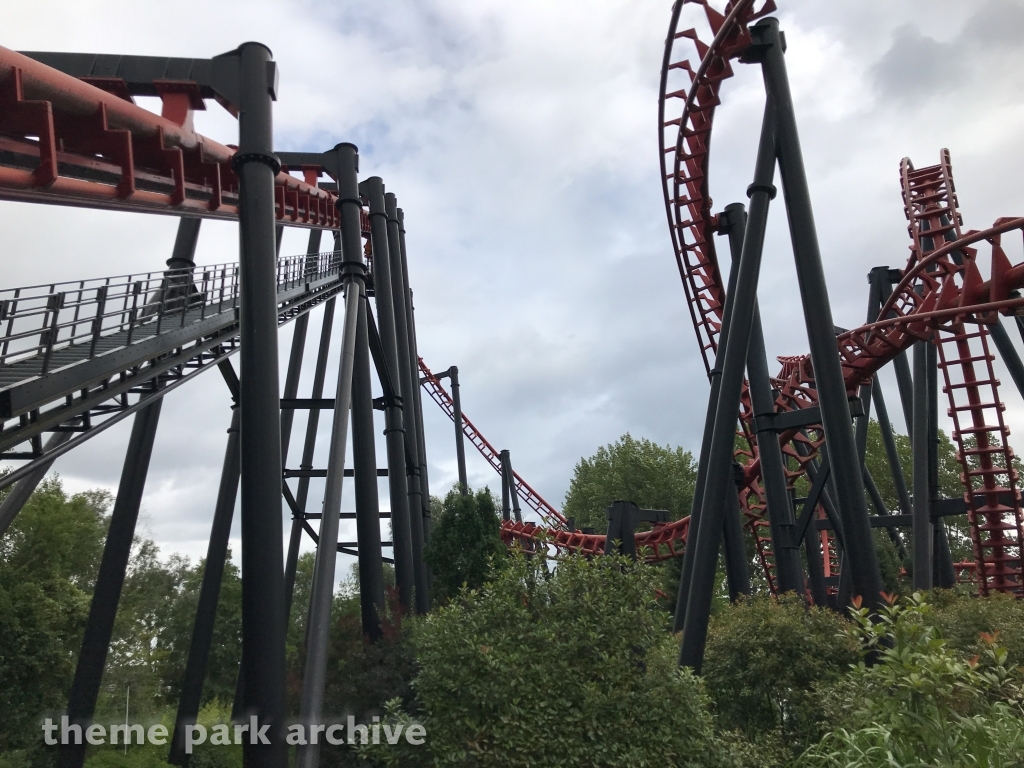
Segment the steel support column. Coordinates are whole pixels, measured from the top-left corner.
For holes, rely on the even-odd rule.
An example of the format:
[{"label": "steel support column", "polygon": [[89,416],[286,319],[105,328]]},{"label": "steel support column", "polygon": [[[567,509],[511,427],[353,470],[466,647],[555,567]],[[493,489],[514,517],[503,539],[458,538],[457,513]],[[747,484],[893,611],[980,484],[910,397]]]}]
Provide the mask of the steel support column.
[{"label": "steel support column", "polygon": [[[307,336],[309,313],[304,313],[296,319],[282,397],[286,399],[294,399],[297,395]],[[303,529],[300,520],[293,514],[288,550],[285,560],[285,612],[286,630],[290,615],[291,593]],[[290,441],[294,417],[294,409],[284,409],[281,414],[282,468],[287,467]],[[307,270],[310,259],[315,257],[319,252],[322,234],[322,230],[314,229],[310,231],[307,249]]]},{"label": "steel support column", "polygon": [[367,322],[368,302],[364,291],[360,304],[354,360],[352,391],[352,440],[361,618],[363,633],[373,643],[381,637],[381,621],[385,608],[385,594],[381,543],[380,520],[370,365]]},{"label": "steel support column", "polygon": [[[67,707],[67,715],[70,722],[79,724],[84,732],[93,717],[129,558],[163,400],[159,398],[136,414],[134,421],[93,595]],[[61,748],[58,758],[59,768],[81,768],[85,760],[86,743],[75,744],[72,737],[71,743]]]},{"label": "steel support column", "polygon": [[423,529],[424,544],[429,543],[431,523],[431,506],[422,405],[421,388],[419,384],[419,360],[415,321],[415,310],[409,274],[405,235],[404,210],[398,207],[397,216],[399,227],[399,242],[404,280],[407,289],[407,317],[409,325],[409,335],[412,359],[411,363],[415,378],[414,399],[419,447],[420,475],[424,521]]},{"label": "steel support column", "polygon": [[424,527],[423,502],[420,481],[419,443],[415,403],[415,393],[419,385],[418,365],[413,362],[408,313],[408,292],[400,242],[400,226],[397,216],[397,197],[392,193],[384,193],[391,292],[394,311],[395,335],[398,363],[398,374],[401,380],[402,404],[402,417],[405,430],[406,469],[409,500],[410,530],[413,547],[413,559],[416,594],[416,611],[424,615],[430,608],[430,581],[424,557]]},{"label": "steel support column", "polygon": [[917,590],[928,590],[932,588],[932,555],[934,543],[931,516],[929,464],[929,442],[928,349],[929,341],[917,341],[913,349],[914,412],[913,418],[913,587]]},{"label": "steel support column", "polygon": [[[321,722],[330,636],[342,495],[352,391],[355,349],[363,280],[351,272],[346,275],[343,332],[332,428],[328,457],[325,491],[312,583],[306,637],[307,649],[300,706],[300,722],[305,725],[307,733],[312,733],[312,726]],[[297,764],[299,768],[316,768],[319,754],[319,743],[311,743],[297,747]],[[357,263],[362,266],[361,258]]]},{"label": "steel support column", "polygon": [[778,159],[815,381],[825,434],[828,442],[837,494],[836,503],[843,521],[844,543],[853,588],[868,607],[880,607],[882,583],[868,515],[862,478],[850,416],[845,383],[836,346],[834,326],[802,155],[794,107],[790,90],[778,20],[769,18],[752,27],[755,44],[763,52],[762,65],[766,89],[778,110]]},{"label": "steel support column", "polygon": [[413,610],[417,605],[415,592],[416,573],[406,470],[406,440],[402,409],[403,384],[399,368],[390,260],[388,251],[387,218],[383,181],[378,177],[371,177],[360,184],[360,190],[368,200],[374,271],[374,292],[381,345],[395,397],[385,399],[385,432],[387,448],[394,556],[399,596],[405,610]]},{"label": "steel support column", "polygon": [[232,160],[239,183],[240,283],[240,404],[242,564],[243,716],[255,716],[260,727],[268,725],[269,745],[243,744],[243,761],[247,768],[284,768],[288,760],[282,732],[285,710],[285,632],[281,505],[282,497],[280,399],[277,342],[277,281],[274,180],[281,164],[272,152],[272,102],[275,97],[276,73],[269,48],[257,43],[246,43],[233,54],[239,61],[239,149]]},{"label": "steel support column", "polygon": [[[939,485],[939,455],[938,396],[939,392],[938,375],[938,348],[933,342],[927,345],[928,385],[928,464],[929,504],[930,510],[935,510],[935,504],[941,497]],[[946,528],[942,519],[932,517],[933,538],[932,561],[932,572],[933,586],[949,589],[955,585],[956,578],[948,543]]]},{"label": "steel support column", "polygon": [[469,491],[467,476],[464,441],[463,422],[460,394],[459,374],[457,366],[451,366],[448,372],[451,380],[452,396],[454,411],[455,438],[458,474],[461,494],[468,495]]},{"label": "steel support column", "polygon": [[[299,480],[295,496],[296,508],[293,512],[292,530],[285,573],[285,616],[290,621],[299,547],[302,533],[310,480],[309,476],[301,476]],[[327,365],[334,320],[336,298],[332,297],[325,302],[316,364],[310,397],[315,400],[322,399],[327,369]],[[299,467],[305,470],[313,470],[313,460],[320,413],[320,409],[309,409],[302,455]]]},{"label": "steel support column", "polygon": [[753,182],[748,189],[750,208],[730,311],[731,323],[728,336],[719,348],[718,356],[722,359],[721,380],[708,459],[708,466],[699,524],[696,532],[691,525],[688,547],[694,549],[680,654],[680,665],[690,666],[699,674],[702,663],[714,586],[716,565],[726,511],[725,496],[736,491],[731,486],[734,441],[755,302],[769,202],[776,192],[773,183],[775,165],[776,111],[773,101],[770,97],[766,105]]},{"label": "steel support column", "polygon": [[182,679],[181,690],[168,762],[175,765],[185,765],[188,761],[184,740],[186,726],[195,724],[200,708],[202,688],[206,676],[209,653],[211,647],[234,509],[238,492],[240,464],[239,443],[239,411],[236,403],[232,407],[232,414],[211,531],[185,671]]},{"label": "steel support column", "polygon": [[1024,397],[1024,365],[1000,319],[997,317],[995,322],[988,324],[987,327],[1003,362],[1006,367],[1020,394]]},{"label": "steel support column", "polygon": [[[739,254],[733,254],[730,265],[715,364],[709,373],[710,389],[692,502],[689,523],[690,538],[684,550],[673,624],[673,633],[682,632],[689,597],[696,549],[692,544],[698,531],[706,484],[709,459],[719,397],[721,378],[721,363],[731,327],[732,298],[735,289],[739,263]],[[720,216],[720,223],[727,227],[733,224],[733,205],[727,206]],[[746,227],[746,215],[744,211],[742,226]]]}]

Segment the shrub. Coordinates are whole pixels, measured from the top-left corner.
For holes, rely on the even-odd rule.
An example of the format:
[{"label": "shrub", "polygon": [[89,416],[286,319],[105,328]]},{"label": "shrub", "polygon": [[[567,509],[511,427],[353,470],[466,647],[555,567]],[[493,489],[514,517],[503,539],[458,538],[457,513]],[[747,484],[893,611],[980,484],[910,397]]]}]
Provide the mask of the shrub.
[{"label": "shrub", "polygon": [[[702,684],[689,671],[678,668],[676,640],[666,631],[666,616],[654,605],[655,570],[619,558],[603,557],[591,561],[574,556],[559,561],[550,574],[541,559],[518,556],[490,583],[478,590],[465,590],[456,600],[415,622],[411,637],[421,669],[413,683],[427,732],[426,745],[369,748],[366,752],[388,766],[616,766],[717,765],[728,758],[715,740]],[[389,718],[395,722],[411,722],[402,710],[392,706]]]},{"label": "shrub", "polygon": [[857,660],[856,642],[844,632],[844,620],[831,611],[813,607],[806,609],[801,599],[792,594],[780,597],[756,596],[722,608],[711,620],[702,673],[722,729],[738,729],[751,742],[760,742],[767,748],[781,741],[780,759],[784,762],[786,751],[795,750],[797,754],[822,736],[818,687],[837,679]]}]

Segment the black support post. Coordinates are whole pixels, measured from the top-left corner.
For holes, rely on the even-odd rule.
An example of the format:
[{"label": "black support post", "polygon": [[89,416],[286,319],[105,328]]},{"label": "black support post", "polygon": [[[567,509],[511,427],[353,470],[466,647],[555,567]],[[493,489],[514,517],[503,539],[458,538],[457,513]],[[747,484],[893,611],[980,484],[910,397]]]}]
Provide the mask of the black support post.
[{"label": "black support post", "polygon": [[185,752],[185,727],[195,724],[200,708],[202,688],[206,675],[230,533],[239,482],[240,461],[239,448],[239,412],[236,403],[233,408],[219,489],[213,519],[200,592],[186,666],[182,681],[181,691],[168,762],[175,765],[186,765],[189,757]]},{"label": "black support post", "polygon": [[[4,535],[29,498],[49,471],[56,458],[40,464],[27,475],[16,483],[12,487],[0,505],[0,538]],[[66,443],[74,434],[70,431],[54,432],[48,439],[44,447],[44,452],[50,451]]]},{"label": "black support post", "polygon": [[[690,515],[688,539],[684,551],[673,623],[673,633],[682,632],[689,597],[696,549],[693,545],[698,531],[706,484],[709,459],[719,397],[721,378],[721,364],[731,325],[731,298],[734,294],[739,264],[739,256],[734,254],[730,265],[715,364],[709,372],[710,389]],[[726,228],[735,225],[735,217],[731,212],[734,206],[727,206],[720,216],[720,223]],[[742,226],[746,227],[746,215],[744,211]],[[734,244],[730,238],[730,247]]]},{"label": "black support post", "polygon": [[932,555],[934,543],[931,516],[929,462],[929,438],[928,353],[928,341],[915,342],[913,350],[914,411],[913,433],[913,585],[915,590],[928,590],[932,588]]},{"label": "black support post", "polygon": [[[938,396],[939,392],[938,377],[938,349],[935,343],[929,343],[927,346],[928,386],[928,462],[929,508],[930,512],[935,509],[935,505],[941,496],[939,485],[939,458]],[[941,518],[932,517],[933,540],[932,555],[932,572],[933,586],[949,589],[955,585],[956,579],[948,543],[946,528]],[[937,342],[937,331],[932,338]]]},{"label": "black support post", "polygon": [[361,617],[364,635],[374,643],[381,637],[381,618],[384,613],[385,603],[375,442],[367,320],[368,305],[364,290],[361,301],[354,360],[352,394],[352,438]]},{"label": "black support post", "polygon": [[[79,724],[83,732],[92,721],[126,572],[162,405],[162,398],[158,398],[150,405],[140,410],[135,417],[94,591],[67,707],[68,722]],[[85,758],[86,743],[75,744],[72,736],[71,743],[61,748],[58,759],[59,768],[81,768]]]},{"label": "black support post", "polygon": [[758,280],[769,202],[775,193],[773,182],[775,163],[776,111],[773,101],[770,97],[766,104],[753,182],[748,189],[750,208],[737,275],[735,292],[730,299],[731,323],[729,333],[718,353],[722,359],[720,384],[699,525],[696,531],[691,528],[688,546],[694,548],[679,664],[689,666],[699,673],[702,663],[714,586],[716,565],[726,510],[726,494],[736,494],[732,484],[733,449]]},{"label": "black support post", "polygon": [[416,608],[416,573],[406,470],[406,443],[402,409],[403,390],[398,359],[390,261],[388,252],[387,221],[383,181],[378,177],[371,177],[362,182],[360,190],[368,200],[374,268],[374,292],[381,345],[384,353],[384,360],[394,393],[392,398],[385,397],[385,432],[387,448],[392,527],[396,575],[400,600],[407,611]]},{"label": "black support post", "polygon": [[246,43],[231,55],[238,58],[239,117],[240,145],[232,163],[239,180],[240,307],[242,599],[243,607],[242,716],[256,717],[260,727],[267,725],[270,745],[244,743],[242,760],[247,768],[284,768],[288,759],[283,737],[285,706],[285,632],[281,510],[282,498],[280,399],[277,345],[277,281],[274,180],[281,164],[272,151],[272,102],[276,95],[276,71],[269,48],[257,43]]},{"label": "black support post", "polygon": [[464,441],[463,422],[460,393],[459,374],[457,366],[450,366],[449,373],[451,381],[454,412],[455,439],[459,482],[462,495],[467,495],[469,491],[467,476]]},{"label": "black support post", "polygon": [[1024,397],[1024,365],[1000,319],[997,317],[995,321],[987,326],[1000,356],[1020,394]]},{"label": "black support post", "polygon": [[[295,496],[296,508],[293,512],[292,528],[285,574],[285,616],[290,619],[299,547],[301,539],[306,508],[310,478],[302,475],[299,480]],[[332,297],[325,302],[318,352],[311,392],[311,398],[315,400],[322,399],[327,369],[327,364],[332,334],[336,302],[336,298]],[[312,470],[320,412],[320,409],[309,409],[302,455],[299,467],[304,470]]]},{"label": "black support post", "polygon": [[400,226],[397,215],[397,197],[392,193],[384,193],[387,229],[388,255],[390,263],[390,282],[394,312],[395,338],[402,396],[402,416],[405,434],[406,467],[409,502],[410,530],[413,547],[413,559],[416,593],[416,611],[424,615],[430,608],[430,581],[423,555],[425,541],[422,491],[420,487],[420,470],[418,429],[415,402],[415,392],[419,385],[418,367],[413,363],[408,314],[408,292],[400,242]]},{"label": "black support post", "polygon": [[[326,483],[312,583],[306,637],[307,648],[300,705],[300,720],[306,727],[306,733],[312,733],[312,727],[322,721],[324,692],[329,648],[343,484],[351,403],[356,339],[363,282],[362,276],[354,269],[345,273],[344,321],[332,429],[328,454]],[[302,768],[317,768],[320,744],[311,741],[297,749],[297,767]],[[360,258],[353,259],[346,253],[350,268],[363,266]]]},{"label": "black support post", "polygon": [[843,522],[844,543],[853,590],[872,608],[881,606],[882,581],[869,521],[861,472],[850,416],[845,383],[838,353],[831,310],[802,155],[794,107],[790,90],[778,20],[769,18],[760,22],[753,28],[755,47],[760,47],[763,54],[761,62],[767,91],[778,110],[778,159],[813,369],[824,429],[829,448],[837,494],[836,503]]},{"label": "black support post", "polygon": [[421,499],[423,506],[424,528],[423,532],[424,544],[430,543],[431,507],[422,404],[421,389],[419,382],[419,362],[415,320],[415,310],[409,274],[406,244],[406,234],[403,209],[397,208],[397,216],[399,227],[399,241],[404,279],[407,289],[407,317],[409,325],[409,336],[412,359],[411,363],[415,378],[414,398],[419,449],[421,489]]}]

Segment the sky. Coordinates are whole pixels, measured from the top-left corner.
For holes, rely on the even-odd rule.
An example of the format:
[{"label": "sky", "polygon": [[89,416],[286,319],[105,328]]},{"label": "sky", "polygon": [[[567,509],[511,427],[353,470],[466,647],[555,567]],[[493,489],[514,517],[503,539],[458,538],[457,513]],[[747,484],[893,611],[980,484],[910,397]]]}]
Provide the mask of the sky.
[{"label": "sky", "polygon": [[[432,0],[357,3],[344,0],[178,0],[173,6],[113,0],[38,1],[6,7],[1,45],[12,49],[209,57],[254,39],[270,46],[281,71],[275,111],[275,148],[315,152],[348,140],[360,146],[362,175],[380,175],[404,208],[420,353],[435,371],[459,365],[463,410],[498,449],[509,448],[514,468],[549,502],[560,507],[578,461],[626,433],[697,452],[709,388],[669,240],[659,177],[657,91],[671,3],[665,0],[530,1]],[[906,155],[919,167],[935,164],[943,146],[951,153],[965,229],[983,229],[999,216],[1024,215],[1024,147],[1024,0],[862,0],[856,3],[778,0],[790,78],[835,323],[850,328],[864,322],[869,268],[905,265],[909,244],[899,185],[899,162]],[[161,269],[171,250],[177,221],[166,217],[0,202],[3,287]],[[145,493],[140,529],[169,554],[204,555],[230,415],[227,388],[212,372],[167,396]],[[764,95],[759,69],[735,63],[736,76],[724,84],[713,133],[710,184],[716,209],[741,200],[751,176]],[[759,294],[769,359],[808,350],[781,197],[770,216]],[[69,490],[117,486],[130,426],[127,420],[55,462]],[[443,495],[457,478],[452,423],[424,396],[431,493]],[[237,224],[204,222],[196,262],[207,264],[237,260]],[[213,103],[196,117],[197,130],[223,143],[236,143],[236,121]],[[501,490],[498,476],[470,448],[469,483]],[[1007,418],[1016,433],[1024,430],[1024,403],[1004,374]],[[299,396],[309,396],[316,336],[312,330]],[[306,231],[288,230],[281,254],[304,252]],[[894,419],[902,427],[892,374],[880,374]],[[297,464],[305,418],[297,417],[289,465]],[[686,7],[683,25],[705,29],[699,8]],[[1020,240],[1004,243],[1012,262],[1022,260]],[[282,369],[292,333],[289,325],[280,334]],[[320,446],[326,447],[330,419],[322,419]],[[348,483],[342,509],[354,508]]]}]

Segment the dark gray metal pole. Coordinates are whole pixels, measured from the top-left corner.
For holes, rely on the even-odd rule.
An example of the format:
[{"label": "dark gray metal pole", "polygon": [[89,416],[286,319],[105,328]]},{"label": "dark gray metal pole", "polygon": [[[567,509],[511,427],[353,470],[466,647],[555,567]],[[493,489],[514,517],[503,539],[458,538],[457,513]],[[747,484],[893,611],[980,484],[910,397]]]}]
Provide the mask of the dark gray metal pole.
[{"label": "dark gray metal pole", "polygon": [[734,293],[730,300],[731,325],[723,349],[720,344],[719,355],[722,359],[720,387],[708,461],[707,475],[698,530],[691,529],[688,546],[694,546],[693,563],[680,654],[680,664],[692,668],[699,674],[702,663],[714,586],[716,565],[726,511],[725,498],[736,491],[731,485],[734,441],[755,302],[769,202],[776,192],[773,183],[775,164],[776,110],[773,101],[769,96],[766,105],[753,182],[748,189],[750,208]]},{"label": "dark gray metal pole", "polygon": [[458,475],[461,493],[466,496],[469,492],[464,445],[463,420],[461,407],[460,388],[457,366],[450,366],[449,371],[452,389],[452,397],[454,409],[454,420]]},{"label": "dark gray metal pole", "polygon": [[[292,535],[290,541],[285,573],[285,616],[290,619],[299,547],[302,534],[310,477],[300,477],[295,497],[298,514],[293,511]],[[310,398],[316,400],[322,399],[327,369],[327,365],[334,320],[336,298],[332,297],[325,302],[318,352]],[[309,409],[308,414],[303,451],[299,467],[305,470],[313,470],[313,460],[320,413],[320,409]]]},{"label": "dark gray metal pole", "polygon": [[[939,485],[939,472],[938,381],[938,349],[935,343],[927,344],[928,388],[928,465],[929,503],[930,511],[935,509],[935,504],[941,497]],[[955,585],[956,579],[944,523],[941,518],[932,518],[933,539],[932,560],[932,570],[933,586],[949,589]],[[937,332],[933,339],[937,340]]]},{"label": "dark gray metal pole", "polygon": [[[49,471],[56,459],[42,463],[26,476],[14,484],[0,505],[0,538],[4,535],[29,498]],[[54,432],[48,439],[44,447],[44,452],[50,451],[64,444],[75,434],[70,431]]]},{"label": "dark gray metal pole", "polygon": [[913,350],[914,376],[913,467],[913,585],[915,590],[928,590],[932,588],[932,564],[933,534],[931,518],[929,463],[928,418],[929,414],[927,341],[915,342]]},{"label": "dark gray metal pole", "polygon": [[367,321],[368,303],[364,291],[360,304],[359,322],[357,329],[352,388],[352,440],[361,616],[363,633],[373,643],[381,637],[381,619],[384,614],[385,602],[376,455]]},{"label": "dark gray metal pole", "polygon": [[[311,591],[306,637],[307,649],[300,706],[300,723],[305,724],[307,733],[312,733],[312,726],[322,721],[324,692],[329,647],[341,506],[351,400],[356,339],[361,297],[362,281],[351,274],[346,275],[343,334],[332,428],[328,457],[324,500]],[[311,743],[297,747],[297,764],[298,768],[317,768],[320,743]]]},{"label": "dark gray metal pole", "polygon": [[912,504],[895,439],[881,387],[880,385],[873,388],[872,395],[883,441],[902,512],[907,515],[912,513]]},{"label": "dark gray metal pole", "polygon": [[424,544],[429,543],[431,523],[431,506],[424,426],[421,390],[419,382],[419,360],[415,321],[415,308],[409,275],[403,209],[397,208],[397,215],[399,230],[399,242],[404,280],[407,290],[407,317],[409,325],[409,335],[412,359],[411,364],[415,380],[414,395],[420,466],[421,498],[423,506],[423,529]]},{"label": "dark gray metal pole", "polygon": [[413,559],[416,593],[416,611],[423,615],[430,609],[430,579],[423,555],[424,543],[424,522],[422,493],[420,487],[420,474],[419,445],[415,404],[415,392],[419,385],[418,366],[413,364],[408,316],[408,290],[403,264],[400,240],[400,227],[397,215],[397,197],[392,193],[384,193],[386,217],[390,284],[394,311],[395,339],[402,398],[402,419],[405,431],[406,470],[409,500],[410,530],[413,547]]},{"label": "dark gray metal pole", "polygon": [[505,449],[500,451],[499,455],[501,466],[502,492],[502,515],[503,521],[511,521],[511,494],[514,492],[510,490],[510,475],[507,468],[510,466],[509,451]]},{"label": "dark gray metal pole", "polygon": [[[734,254],[731,261],[722,313],[722,321],[715,364],[709,373],[710,389],[696,477],[690,515],[688,539],[684,551],[673,623],[673,633],[682,632],[689,596],[696,548],[691,545],[697,536],[707,477],[707,473],[721,381],[721,364],[731,325],[731,298],[734,294],[739,264],[739,254]],[[727,227],[732,224],[731,204],[720,215],[720,223]],[[743,218],[744,229],[746,224],[746,215],[744,211]],[[730,238],[730,248],[734,244]]]},{"label": "dark gray metal pole", "polygon": [[507,487],[513,515],[517,523],[523,522],[517,489],[515,482],[515,475],[511,463],[509,450],[501,450],[500,455],[503,468],[503,474],[507,481]]},{"label": "dark gray metal pole", "polygon": [[195,724],[200,708],[202,688],[206,675],[230,533],[239,482],[240,461],[239,446],[239,409],[234,404],[232,414],[219,489],[215,508],[187,662],[182,680],[181,691],[168,762],[175,765],[186,765],[189,757],[185,752],[185,727]]},{"label": "dark gray metal pole", "polygon": [[374,260],[374,293],[381,344],[395,396],[390,402],[385,402],[386,437],[396,577],[400,599],[404,608],[410,611],[417,606],[415,591],[416,573],[406,470],[406,444],[401,401],[403,390],[398,359],[390,261],[388,252],[387,221],[383,181],[378,177],[371,177],[362,182],[360,189],[368,199],[372,249]]},{"label": "dark gray metal pole", "polygon": [[882,582],[867,510],[861,471],[850,416],[845,383],[836,344],[834,326],[802,155],[795,113],[777,18],[760,21],[753,29],[755,40],[763,49],[762,67],[767,91],[778,108],[778,157],[810,352],[824,429],[829,446],[837,494],[836,503],[843,521],[844,541],[853,588],[869,608],[881,606]]},{"label": "dark gray metal pole", "polygon": [[[92,720],[126,572],[162,405],[162,397],[136,413],[98,574],[68,702],[67,715],[70,722],[79,724],[84,732]],[[81,768],[85,760],[86,743],[75,744],[71,743],[62,747],[58,757],[59,768]]]},{"label": "dark gray metal pole", "polygon": [[726,496],[726,506],[723,524],[723,554],[725,563],[726,581],[730,601],[735,602],[742,595],[751,595],[750,574],[742,528],[742,516],[737,493],[732,493]]},{"label": "dark gray metal pole", "polygon": [[[288,365],[282,397],[286,399],[294,399],[297,395],[305,347],[309,320],[309,312],[299,315],[295,322]],[[285,614],[286,628],[290,617],[291,595],[303,529],[302,520],[293,514],[287,554],[285,560]],[[282,468],[287,467],[290,441],[294,417],[294,409],[284,409],[281,414],[282,458]],[[314,229],[310,231],[307,249],[307,270],[311,258],[315,257],[319,252],[322,234],[322,230]]]},{"label": "dark gray metal pole", "polygon": [[280,391],[278,375],[276,249],[274,180],[281,164],[272,151],[272,103],[276,95],[276,69],[269,49],[258,43],[245,43],[236,52],[239,68],[239,148],[232,163],[239,180],[240,281],[241,476],[243,673],[243,715],[255,716],[260,726],[268,725],[269,745],[243,744],[243,758],[246,768],[286,768],[287,754],[282,732],[285,712],[285,633],[281,506],[282,502]]}]

